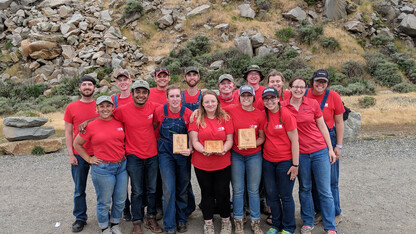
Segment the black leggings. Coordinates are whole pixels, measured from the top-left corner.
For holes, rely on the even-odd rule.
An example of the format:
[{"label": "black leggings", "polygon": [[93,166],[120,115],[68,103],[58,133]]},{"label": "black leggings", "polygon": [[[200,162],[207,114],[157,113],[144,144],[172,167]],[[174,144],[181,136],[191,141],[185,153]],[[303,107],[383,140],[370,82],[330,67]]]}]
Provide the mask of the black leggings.
[{"label": "black leggings", "polygon": [[195,169],[196,176],[201,190],[201,206],[204,220],[208,220],[213,219],[214,210],[216,205],[219,210],[219,213],[222,218],[226,218],[230,217],[230,192],[231,170],[231,165],[223,169],[214,171],[207,171],[196,168]]}]

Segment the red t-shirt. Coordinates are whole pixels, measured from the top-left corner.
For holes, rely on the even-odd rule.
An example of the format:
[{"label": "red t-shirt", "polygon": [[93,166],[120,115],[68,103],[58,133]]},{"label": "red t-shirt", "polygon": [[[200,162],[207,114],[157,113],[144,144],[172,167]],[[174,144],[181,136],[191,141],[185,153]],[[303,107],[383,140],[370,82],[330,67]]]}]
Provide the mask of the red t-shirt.
[{"label": "red t-shirt", "polygon": [[290,104],[290,100],[286,100],[280,104],[283,106],[287,107],[290,112],[296,117],[299,137],[299,145],[300,154],[309,154],[323,149],[327,147],[326,143],[323,136],[318,128],[315,120],[323,116],[317,101],[303,96],[303,100],[300,106],[298,111]]},{"label": "red t-shirt", "polygon": [[292,159],[291,142],[287,134],[288,131],[291,131],[297,128],[296,120],[287,109],[286,107],[282,107],[280,111],[280,115],[281,123],[279,120],[279,112],[273,113],[270,111],[268,111],[269,118],[269,122],[265,124],[264,130],[266,138],[263,149],[263,157],[267,160],[271,162],[277,162],[284,161]]},{"label": "red t-shirt", "polygon": [[115,161],[119,160],[125,156],[125,135],[122,123],[113,118],[107,121],[101,119],[97,119],[89,123],[85,134],[80,134],[81,137],[92,144],[94,155],[98,158],[107,161]]},{"label": "red t-shirt", "polygon": [[188,93],[188,91],[186,88],[184,91],[185,97],[183,97],[186,103],[195,103],[198,101],[199,93],[201,92],[199,89],[196,95],[192,96],[191,97]]},{"label": "red t-shirt", "polygon": [[[163,105],[156,108],[155,113],[154,122],[159,124],[159,128],[161,124],[162,123],[165,116],[164,113],[164,105]],[[187,128],[189,128],[190,116],[192,115],[192,111],[190,109],[186,108],[183,116]],[[174,113],[170,111],[169,106],[168,107],[168,117],[174,119],[179,118],[180,112],[180,110],[178,113]]]},{"label": "red t-shirt", "polygon": [[153,157],[157,155],[157,146],[154,128],[153,127],[153,120],[155,108],[152,103],[148,102],[141,108],[138,107],[132,102],[116,109],[113,113],[114,117],[118,120],[124,124],[124,126],[126,137],[126,148],[127,154],[133,154],[142,159],[145,159]]},{"label": "red t-shirt", "polygon": [[[214,119],[210,119],[206,117],[205,119],[206,127],[197,126],[195,118],[189,126],[188,132],[193,131],[198,132],[198,138],[200,143],[204,146],[205,140],[222,140],[224,143],[228,134],[232,134],[234,131],[233,125],[231,119],[227,121],[223,119],[219,122],[216,118]],[[231,154],[229,150],[225,155],[220,155],[214,154],[210,156],[205,156],[201,153],[195,150],[192,156],[191,162],[196,168],[207,171],[211,171],[220,170],[225,168],[232,164],[230,158]]]},{"label": "red t-shirt", "polygon": [[[78,100],[67,105],[64,116],[64,121],[72,124],[73,128],[74,138],[79,134],[78,126],[85,121],[99,116],[99,115],[96,110],[96,102],[95,100],[91,102],[87,103]],[[93,155],[94,153],[91,144],[87,141],[83,146],[86,150],[89,155]],[[73,147],[73,150],[74,154],[78,154],[75,150]]]},{"label": "red t-shirt", "polygon": [[[119,107],[123,105],[133,102],[133,101],[131,93],[128,97],[124,98],[120,98],[120,94],[116,94],[117,96],[117,101],[118,107]],[[112,99],[115,106],[115,95],[114,95],[111,97]]]},{"label": "red t-shirt", "polygon": [[156,87],[150,89],[149,97],[148,101],[152,102],[155,105],[153,106],[157,106],[167,104],[167,97],[166,90],[160,90]]},{"label": "red t-shirt", "polygon": [[256,133],[256,140],[259,136],[258,131],[260,130],[264,130],[264,125],[266,121],[265,114],[264,112],[257,109],[256,108],[252,111],[247,111],[242,108],[241,105],[235,105],[229,107],[225,109],[229,114],[232,118],[234,128],[233,145],[232,149],[238,153],[244,155],[250,155],[258,152],[261,150],[261,146],[254,148],[243,150],[238,149],[238,129],[250,128],[254,128]]},{"label": "red t-shirt", "polygon": [[[338,115],[344,113],[345,111],[340,95],[336,92],[332,90],[330,90],[328,97],[323,110],[323,116],[325,121],[327,125],[330,129],[334,127],[335,121],[335,115]],[[308,89],[307,97],[314,99],[318,102],[319,106],[322,103],[325,92],[323,94],[319,95],[314,95],[312,91],[312,89]]]},{"label": "red t-shirt", "polygon": [[239,97],[237,92],[237,95],[234,91],[233,96],[233,97],[231,101],[226,101],[223,99],[222,98],[220,94],[219,97],[221,108],[225,108],[229,106],[235,105],[239,105]]}]

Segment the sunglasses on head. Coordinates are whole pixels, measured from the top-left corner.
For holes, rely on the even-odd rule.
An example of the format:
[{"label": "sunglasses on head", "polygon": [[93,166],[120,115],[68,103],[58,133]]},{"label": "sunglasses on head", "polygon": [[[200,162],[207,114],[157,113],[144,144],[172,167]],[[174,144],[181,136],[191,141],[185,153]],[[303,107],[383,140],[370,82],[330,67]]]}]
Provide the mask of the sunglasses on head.
[{"label": "sunglasses on head", "polygon": [[159,68],[155,69],[155,72],[163,71],[167,71],[168,69],[165,67],[161,67],[163,68]]}]

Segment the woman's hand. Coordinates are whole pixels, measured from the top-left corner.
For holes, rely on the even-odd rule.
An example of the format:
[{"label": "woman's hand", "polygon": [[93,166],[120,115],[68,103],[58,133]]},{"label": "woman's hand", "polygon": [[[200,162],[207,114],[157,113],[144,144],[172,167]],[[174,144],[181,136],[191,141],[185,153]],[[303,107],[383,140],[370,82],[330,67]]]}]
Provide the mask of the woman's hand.
[{"label": "woman's hand", "polygon": [[208,157],[212,155],[214,153],[208,152],[206,152],[204,148],[204,151],[202,153],[203,155]]},{"label": "woman's hand", "polygon": [[191,149],[188,149],[180,151],[180,154],[184,156],[188,157],[192,154],[192,150]]},{"label": "woman's hand", "polygon": [[94,156],[90,158],[89,163],[89,164],[93,164],[97,165],[103,162],[102,161],[102,160]]},{"label": "woman's hand", "polygon": [[294,180],[298,174],[298,167],[291,166],[287,173],[287,175],[290,175],[290,180]]},{"label": "woman's hand", "polygon": [[337,158],[337,157],[333,150],[331,148],[329,151],[329,159],[331,164],[334,164],[336,162]]},{"label": "woman's hand", "polygon": [[339,147],[335,147],[334,152],[336,156],[336,160],[339,160],[341,153],[341,149]]}]

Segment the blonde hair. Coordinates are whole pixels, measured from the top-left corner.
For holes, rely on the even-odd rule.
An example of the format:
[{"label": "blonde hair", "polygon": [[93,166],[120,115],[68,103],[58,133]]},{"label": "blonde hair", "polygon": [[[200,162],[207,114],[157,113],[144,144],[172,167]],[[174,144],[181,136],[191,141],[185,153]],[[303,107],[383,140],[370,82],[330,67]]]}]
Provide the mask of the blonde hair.
[{"label": "blonde hair", "polygon": [[191,116],[191,121],[196,120],[197,127],[202,126],[200,127],[205,128],[206,126],[205,120],[204,120],[207,115],[206,111],[202,104],[206,95],[212,95],[216,98],[218,105],[217,103],[217,107],[215,111],[215,118],[220,122],[223,120],[229,121],[230,117],[227,112],[221,109],[220,101],[218,96],[214,91],[210,90],[205,90],[201,95],[201,99],[199,107],[197,110],[195,110]]}]

